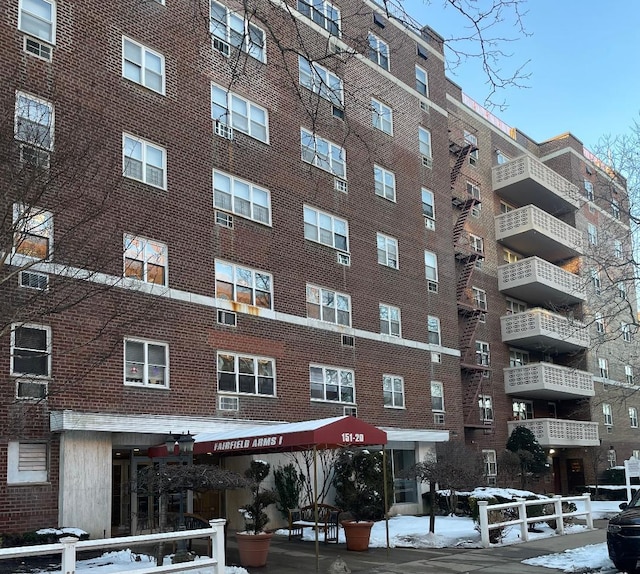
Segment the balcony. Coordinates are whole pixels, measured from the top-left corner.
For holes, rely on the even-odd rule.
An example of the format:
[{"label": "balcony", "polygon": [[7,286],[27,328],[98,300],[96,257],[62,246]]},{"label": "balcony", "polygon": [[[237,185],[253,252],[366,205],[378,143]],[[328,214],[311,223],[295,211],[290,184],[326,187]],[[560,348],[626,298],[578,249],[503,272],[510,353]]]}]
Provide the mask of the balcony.
[{"label": "balcony", "polygon": [[600,446],[598,427],[599,423],[588,421],[565,420],[550,418],[543,418],[518,421],[508,421],[509,434],[518,426],[524,426],[532,431],[540,445],[545,448],[572,447],[579,447]]},{"label": "balcony", "polygon": [[575,228],[554,217],[545,211],[533,205],[528,205],[495,217],[496,239],[508,248],[520,253],[525,256],[537,256],[552,262],[560,261],[580,255],[583,251],[583,238],[581,233]]},{"label": "balcony", "polygon": [[524,349],[554,354],[579,351],[589,347],[589,338],[588,331],[583,323],[575,320],[570,320],[563,316],[541,308],[535,308],[523,312],[507,315],[501,317],[501,325],[502,341]]},{"label": "balcony", "polygon": [[549,363],[542,362],[514,367],[504,368],[504,375],[505,393],[515,397],[552,400],[575,399],[595,396],[592,373],[587,372]]},{"label": "balcony", "polygon": [[498,267],[498,288],[504,294],[527,302],[534,305],[551,306],[564,306],[579,303],[586,299],[586,291],[580,277],[538,257],[530,257],[519,261]]},{"label": "balcony", "polygon": [[557,215],[573,211],[579,207],[579,190],[576,186],[536,159],[528,156],[522,156],[509,162],[493,167],[492,172],[493,188],[496,193],[510,203],[517,206],[533,204],[550,213]]}]

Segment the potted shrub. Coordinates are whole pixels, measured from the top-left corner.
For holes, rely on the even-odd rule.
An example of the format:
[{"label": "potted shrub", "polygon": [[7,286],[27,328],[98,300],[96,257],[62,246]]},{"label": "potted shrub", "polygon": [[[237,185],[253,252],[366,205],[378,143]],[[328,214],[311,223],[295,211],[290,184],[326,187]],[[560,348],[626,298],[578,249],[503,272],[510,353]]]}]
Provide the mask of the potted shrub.
[{"label": "potted shrub", "polygon": [[236,533],[241,565],[245,567],[260,567],[266,565],[270,543],[273,533],[266,532],[265,528],[269,519],[264,509],[277,501],[277,494],[272,490],[260,487],[270,472],[270,466],[267,462],[259,460],[252,460],[244,476],[251,481],[251,502],[239,511],[243,514],[245,521],[245,531]]},{"label": "potted shrub", "polygon": [[[381,452],[373,453],[367,450],[345,449],[338,455],[335,465],[335,471],[333,483],[336,490],[336,505],[344,510],[351,518],[340,521],[345,533],[348,550],[363,551],[368,549],[371,529],[375,520],[382,520],[385,515],[385,503],[383,497],[384,488],[383,457]],[[390,470],[388,469],[388,491],[392,493],[392,482]]]}]

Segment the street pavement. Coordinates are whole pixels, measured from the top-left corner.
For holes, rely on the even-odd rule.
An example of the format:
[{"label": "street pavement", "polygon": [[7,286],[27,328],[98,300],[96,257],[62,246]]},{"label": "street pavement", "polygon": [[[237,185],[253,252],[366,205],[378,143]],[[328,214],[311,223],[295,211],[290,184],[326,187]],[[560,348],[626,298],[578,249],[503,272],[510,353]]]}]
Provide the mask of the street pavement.
[{"label": "street pavement", "polygon": [[[605,542],[607,520],[597,520],[594,530],[552,537],[506,546],[493,546],[487,549],[447,548],[416,549],[402,548],[371,548],[364,552],[347,552],[345,544],[319,544],[319,552],[316,558],[316,543],[297,540],[289,542],[286,536],[273,536],[267,566],[260,568],[248,568],[249,574],[326,574],[339,556],[346,564],[352,574],[544,574],[557,574],[560,570],[522,564],[522,560],[542,555],[560,553],[570,549]],[[227,565],[239,565],[237,548],[234,537],[230,535],[227,541]]]}]

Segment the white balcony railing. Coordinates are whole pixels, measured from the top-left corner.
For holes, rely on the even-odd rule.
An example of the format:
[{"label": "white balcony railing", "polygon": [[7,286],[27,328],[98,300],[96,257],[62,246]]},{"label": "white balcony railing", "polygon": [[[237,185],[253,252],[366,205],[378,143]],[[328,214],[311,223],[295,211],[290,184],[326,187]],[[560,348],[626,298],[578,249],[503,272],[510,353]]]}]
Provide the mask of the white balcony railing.
[{"label": "white balcony railing", "polygon": [[541,362],[514,367],[504,368],[504,374],[505,394],[527,398],[534,398],[554,400],[573,399],[584,397],[591,397],[595,395],[592,373],[549,363]]},{"label": "white balcony railing", "polygon": [[538,442],[543,447],[578,447],[599,446],[598,422],[568,420],[549,418],[542,418],[540,419],[534,419],[508,422],[508,429],[510,434],[518,426],[523,426],[531,430]]}]

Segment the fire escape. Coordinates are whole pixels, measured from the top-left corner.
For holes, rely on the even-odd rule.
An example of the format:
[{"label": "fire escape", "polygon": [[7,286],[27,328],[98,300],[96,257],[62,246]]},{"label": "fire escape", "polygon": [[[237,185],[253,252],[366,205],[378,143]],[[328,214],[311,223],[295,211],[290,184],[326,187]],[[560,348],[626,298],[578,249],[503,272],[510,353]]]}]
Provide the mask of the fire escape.
[{"label": "fire escape", "polygon": [[461,377],[463,385],[463,402],[464,426],[470,428],[486,428],[490,426],[492,417],[484,419],[485,409],[481,408],[482,395],[490,395],[490,367],[483,364],[476,352],[476,329],[486,310],[483,304],[475,299],[472,292],[472,277],[478,263],[484,259],[484,252],[470,241],[470,237],[466,230],[466,225],[472,212],[480,207],[480,199],[468,193],[466,186],[459,183],[459,177],[470,153],[478,148],[466,142],[462,144],[450,140],[450,152],[456,157],[451,172],[452,205],[459,211],[453,230],[453,241],[457,272],[456,300],[459,317],[460,333],[459,339],[461,356]]}]

